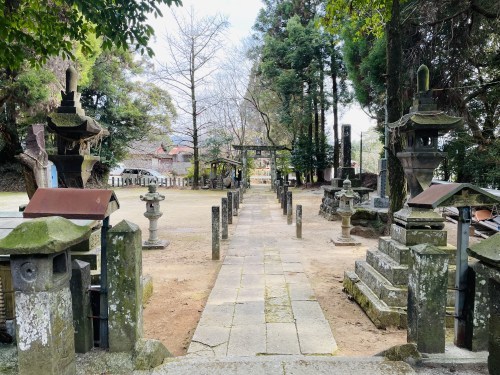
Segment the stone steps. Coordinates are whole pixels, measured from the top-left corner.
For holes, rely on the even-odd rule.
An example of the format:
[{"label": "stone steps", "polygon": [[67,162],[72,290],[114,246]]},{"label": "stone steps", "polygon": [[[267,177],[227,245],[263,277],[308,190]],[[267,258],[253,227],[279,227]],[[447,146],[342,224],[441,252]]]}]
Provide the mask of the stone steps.
[{"label": "stone steps", "polygon": [[379,237],[379,245],[378,249],[382,252],[389,256],[397,262],[403,265],[408,265],[410,256],[410,249],[406,246],[391,239],[391,237]]},{"label": "stone steps", "polygon": [[374,249],[367,250],[366,259],[367,263],[383,276],[391,283],[395,286],[402,285],[407,285],[408,281],[408,266],[400,264],[388,255],[378,250]]},{"label": "stone steps", "polygon": [[404,309],[389,307],[385,302],[381,301],[375,293],[352,271],[345,271],[343,284],[345,292],[349,293],[365,312],[375,325],[378,328],[383,329],[388,327],[407,328],[407,317],[406,312]]},{"label": "stone steps", "polygon": [[395,374],[408,375],[417,373],[407,363],[395,361],[388,361],[382,357],[332,357],[328,358],[315,356],[265,356],[263,357],[229,357],[222,359],[206,358],[208,359],[178,357],[152,370],[147,374],[156,375],[180,375],[203,374],[217,375],[250,374],[287,375],[297,374],[310,375],[355,374],[360,375],[376,375]]},{"label": "stone steps", "polygon": [[364,284],[368,286],[375,295],[389,307],[397,307],[404,308],[407,304],[407,297],[408,293],[406,287],[395,287],[383,276],[365,261],[355,261],[355,273]]}]

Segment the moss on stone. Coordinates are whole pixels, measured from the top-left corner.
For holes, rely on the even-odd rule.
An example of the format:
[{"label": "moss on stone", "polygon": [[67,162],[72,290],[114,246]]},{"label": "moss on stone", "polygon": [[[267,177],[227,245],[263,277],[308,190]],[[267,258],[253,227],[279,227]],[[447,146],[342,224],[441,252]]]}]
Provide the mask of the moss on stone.
[{"label": "moss on stone", "polygon": [[91,230],[90,226],[80,226],[73,224],[70,220],[56,216],[51,217],[41,218],[25,222],[16,227],[11,233],[0,241],[0,254],[47,254],[56,253],[64,250],[71,246],[83,241],[89,237]]}]

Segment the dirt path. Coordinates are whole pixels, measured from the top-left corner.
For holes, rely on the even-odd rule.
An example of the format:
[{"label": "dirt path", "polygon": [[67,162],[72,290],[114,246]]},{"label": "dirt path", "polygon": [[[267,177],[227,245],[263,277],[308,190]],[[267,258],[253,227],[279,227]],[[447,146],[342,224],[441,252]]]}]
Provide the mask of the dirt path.
[{"label": "dirt path", "polygon": [[[143,273],[153,276],[154,293],[144,312],[144,336],[161,340],[176,357],[185,354],[210,291],[214,284],[221,262],[211,261],[211,205],[220,205],[220,199],[227,192],[159,189],[167,197],[161,204],[164,215],[159,221],[159,237],[171,241],[167,250],[143,251]],[[336,247],[329,241],[340,234],[340,223],[327,221],[318,215],[319,208],[323,194],[322,189],[294,190],[294,204],[303,204],[303,240],[307,245],[308,251],[302,255],[305,268],[311,284],[334,334],[339,348],[339,355],[353,356],[372,355],[393,345],[406,342],[406,330],[377,330],[357,304],[349,300],[342,290],[343,271],[354,269],[354,260],[364,259],[367,248],[376,247],[377,239],[363,239],[359,248]],[[143,215],[146,206],[138,197],[146,192],[146,188],[121,188],[116,190],[121,208],[112,215],[111,223],[116,224],[124,218],[139,225],[143,232],[143,238],[147,238],[148,221]],[[0,193],[0,211],[17,210],[19,204],[28,202],[25,193]],[[455,225],[446,225],[449,232],[449,243],[455,244]],[[235,217],[235,223],[230,228],[230,237],[238,221]],[[226,245],[222,242],[221,255],[225,254]],[[273,209],[280,210],[277,201]],[[286,226],[286,216],[282,224]]]}]

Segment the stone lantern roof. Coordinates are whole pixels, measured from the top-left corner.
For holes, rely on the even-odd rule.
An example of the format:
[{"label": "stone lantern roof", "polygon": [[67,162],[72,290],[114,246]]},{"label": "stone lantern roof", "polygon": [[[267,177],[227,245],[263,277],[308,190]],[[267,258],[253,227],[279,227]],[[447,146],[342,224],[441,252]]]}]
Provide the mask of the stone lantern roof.
[{"label": "stone lantern roof", "polygon": [[405,132],[409,130],[420,129],[429,129],[438,130],[438,134],[442,135],[454,127],[462,124],[463,118],[450,116],[442,111],[437,110],[437,106],[434,102],[432,96],[432,90],[429,89],[429,70],[426,65],[421,65],[417,72],[417,93],[414,98],[413,105],[410,109],[409,113],[403,116],[398,120],[387,125],[392,130],[399,128],[400,131]]}]

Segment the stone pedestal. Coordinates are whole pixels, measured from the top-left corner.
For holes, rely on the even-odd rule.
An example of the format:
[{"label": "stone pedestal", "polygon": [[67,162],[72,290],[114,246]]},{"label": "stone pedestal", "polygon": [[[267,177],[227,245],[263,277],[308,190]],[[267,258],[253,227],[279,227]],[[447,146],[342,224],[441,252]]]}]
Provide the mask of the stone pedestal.
[{"label": "stone pedestal", "polygon": [[468,287],[467,304],[465,308],[466,312],[465,346],[472,351],[477,351],[488,350],[488,337],[495,328],[490,326],[492,314],[489,310],[493,302],[493,309],[497,308],[495,304],[500,303],[498,298],[490,294],[492,289],[489,286],[490,280],[500,278],[500,232],[495,235],[483,240],[479,243],[471,246],[467,249],[468,255],[480,260],[469,266],[469,276],[467,282]]},{"label": "stone pedestal", "polygon": [[446,300],[448,280],[448,254],[429,244],[423,244],[410,247],[410,269],[408,281],[408,305],[407,309],[408,319],[408,342],[416,343],[419,351],[425,353],[445,353],[445,326]]},{"label": "stone pedestal", "polygon": [[142,299],[141,276],[142,271],[141,232],[138,226],[124,219],[110,230],[107,237],[108,245],[107,279],[108,283],[108,302],[109,348],[109,352],[132,352],[137,341],[142,335],[143,324],[142,319]]},{"label": "stone pedestal", "polygon": [[454,285],[455,269],[453,265],[455,261],[455,247],[448,244],[446,231],[439,229],[429,229],[442,227],[444,218],[438,218],[432,210],[410,210],[406,208],[394,215],[398,217],[397,224],[392,224],[390,237],[380,237],[378,249],[368,249],[365,261],[355,261],[355,271],[346,271],[344,275],[344,288],[359,304],[378,328],[394,327],[407,328],[408,324],[407,320],[408,284],[410,255],[410,246],[425,243],[431,244],[448,255],[450,267],[448,275],[447,307],[446,324],[453,327]]},{"label": "stone pedestal", "polygon": [[72,303],[69,282],[71,271],[69,247],[87,238],[90,233],[90,228],[75,225],[68,220],[60,217],[48,217],[25,222],[17,227],[6,237],[0,241],[0,255],[10,254],[13,285],[15,292],[16,335],[19,374],[33,375],[44,374],[64,375],[76,374]]}]

